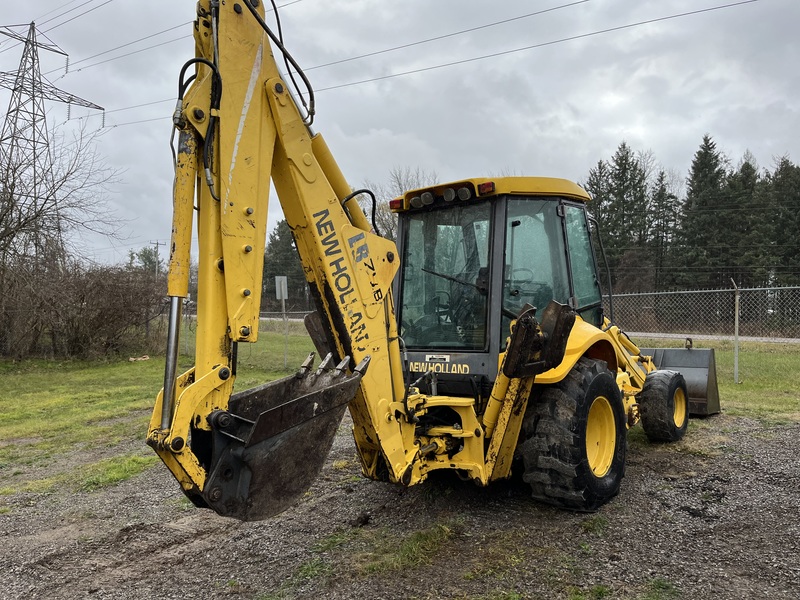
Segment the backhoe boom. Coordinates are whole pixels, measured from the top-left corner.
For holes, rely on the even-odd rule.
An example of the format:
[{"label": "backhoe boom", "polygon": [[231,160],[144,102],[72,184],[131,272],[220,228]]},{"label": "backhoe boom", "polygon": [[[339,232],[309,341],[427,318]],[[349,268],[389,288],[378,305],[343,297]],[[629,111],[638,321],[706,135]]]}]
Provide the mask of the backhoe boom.
[{"label": "backhoe boom", "polygon": [[[345,367],[349,371],[369,356],[371,367],[357,374],[364,380],[354,402],[369,414],[363,389],[394,404],[404,394],[396,336],[387,325],[392,309],[390,285],[397,268],[395,244],[369,232],[365,217],[354,200],[342,206],[344,179],[321,137],[312,134],[279,72],[264,28],[240,3],[221,3],[201,0],[194,33],[198,55],[194,61],[196,77],[183,96],[175,120],[180,133],[174,192],[174,210],[168,291],[172,303],[164,390],[158,398],[148,438],[192,498],[200,504],[214,504],[205,486],[217,454],[212,414],[228,411],[236,377],[236,344],[257,341],[270,177],[274,182],[288,222],[293,231],[309,285],[317,301],[335,364],[348,357]],[[188,294],[188,269],[196,186],[199,246],[196,363],[190,371],[176,377],[178,324],[181,301]],[[371,460],[377,464],[377,438],[390,436],[385,430],[378,434],[365,419],[357,436],[372,447]],[[383,448],[392,465],[406,466],[402,446]],[[396,436],[398,427],[395,421],[382,426]],[[328,451],[323,440],[319,453]],[[263,408],[271,402],[262,398]]]}]

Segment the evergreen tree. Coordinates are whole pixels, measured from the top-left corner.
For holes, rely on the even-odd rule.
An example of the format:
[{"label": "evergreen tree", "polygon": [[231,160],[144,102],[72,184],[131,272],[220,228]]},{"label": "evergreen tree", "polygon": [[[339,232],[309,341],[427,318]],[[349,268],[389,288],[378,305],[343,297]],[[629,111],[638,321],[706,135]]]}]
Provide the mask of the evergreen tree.
[{"label": "evergreen tree", "polygon": [[[611,266],[602,264],[603,258],[603,253],[598,242],[598,237],[602,236],[603,242],[605,242],[611,215],[609,206],[610,196],[610,169],[607,162],[600,159],[594,168],[590,169],[588,177],[582,186],[591,194],[592,199],[588,206],[589,210],[597,221],[599,231],[593,237],[595,249],[595,254],[598,258],[598,262],[601,269]],[[604,292],[608,294],[606,278],[601,276],[601,281]]]},{"label": "evergreen tree", "polygon": [[679,231],[679,246],[676,250],[674,261],[677,269],[674,284],[685,289],[730,287],[730,281],[723,281],[720,267],[724,266],[718,251],[721,246],[729,241],[725,223],[720,220],[730,216],[723,212],[726,207],[726,196],[724,188],[726,182],[725,159],[710,136],[706,133],[693,159],[687,181],[687,196],[681,212]]},{"label": "evergreen tree", "polygon": [[610,163],[611,171],[611,181],[610,194],[616,220],[616,228],[623,250],[642,248],[647,240],[647,212],[648,208],[646,174],[638,158],[624,140],[619,146]]},{"label": "evergreen tree", "polygon": [[275,276],[287,276],[288,297],[286,304],[287,311],[294,310],[306,311],[312,309],[312,303],[309,296],[308,287],[291,229],[285,220],[280,220],[270,234],[265,253],[263,276],[264,293],[262,297],[262,304],[269,310],[278,310],[282,305],[276,298]]},{"label": "evergreen tree", "polygon": [[586,181],[582,186],[592,195],[592,200],[589,206],[590,210],[593,214],[602,230],[604,231],[609,223],[610,215],[609,209],[611,178],[610,169],[607,162],[603,160],[599,160],[596,166],[591,169]]},{"label": "evergreen tree", "polygon": [[774,211],[768,211],[775,224],[771,232],[773,261],[770,273],[770,284],[783,285],[800,285],[800,167],[792,163],[785,155],[778,160],[774,171],[767,176],[767,194],[770,198],[770,207],[774,207]]},{"label": "evergreen tree", "polygon": [[129,251],[129,260],[128,267],[133,268],[140,269],[148,273],[156,274],[165,272],[164,261],[158,254],[155,248],[148,246],[144,246],[138,252]]},{"label": "evergreen tree", "polygon": [[649,244],[651,251],[654,286],[653,290],[664,290],[671,279],[671,249],[676,237],[680,204],[676,194],[670,189],[666,172],[662,169],[658,173],[653,184],[650,196],[650,209],[648,213]]},{"label": "evergreen tree", "polygon": [[728,175],[725,187],[728,207],[724,212],[726,216],[721,220],[726,226],[726,237],[719,249],[721,260],[724,264],[720,276],[723,281],[732,279],[740,287],[763,287],[769,283],[769,267],[773,260],[771,243],[773,218],[770,208],[770,196],[767,192],[767,186],[760,174],[755,159],[751,153],[746,152],[739,167]]},{"label": "evergreen tree", "polygon": [[601,161],[591,170],[585,186],[594,196],[593,208],[597,216],[615,291],[640,291],[649,284],[642,277],[641,262],[648,237],[647,217],[648,205],[646,174],[639,160],[627,143],[622,141],[610,162]]}]

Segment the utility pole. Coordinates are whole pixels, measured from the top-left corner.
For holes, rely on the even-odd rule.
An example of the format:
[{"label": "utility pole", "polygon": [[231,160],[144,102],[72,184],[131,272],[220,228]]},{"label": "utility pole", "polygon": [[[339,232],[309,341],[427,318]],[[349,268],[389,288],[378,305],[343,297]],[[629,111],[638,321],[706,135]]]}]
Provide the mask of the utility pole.
[{"label": "utility pole", "polygon": [[159,272],[159,261],[160,263],[159,254],[159,245],[166,245],[166,242],[161,242],[157,240],[151,242],[155,247],[155,275],[157,276]]}]

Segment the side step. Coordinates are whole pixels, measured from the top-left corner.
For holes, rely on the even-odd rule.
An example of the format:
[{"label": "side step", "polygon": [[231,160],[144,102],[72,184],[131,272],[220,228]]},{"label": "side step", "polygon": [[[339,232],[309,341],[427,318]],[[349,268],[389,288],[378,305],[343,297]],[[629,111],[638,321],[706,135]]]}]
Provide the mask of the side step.
[{"label": "side step", "polygon": [[720,404],[716,373],[715,354],[714,349],[649,348],[640,348],[641,355],[652,355],[654,364],[660,369],[673,370],[681,373],[685,379],[689,396],[689,413],[693,416],[707,416],[720,412]]}]

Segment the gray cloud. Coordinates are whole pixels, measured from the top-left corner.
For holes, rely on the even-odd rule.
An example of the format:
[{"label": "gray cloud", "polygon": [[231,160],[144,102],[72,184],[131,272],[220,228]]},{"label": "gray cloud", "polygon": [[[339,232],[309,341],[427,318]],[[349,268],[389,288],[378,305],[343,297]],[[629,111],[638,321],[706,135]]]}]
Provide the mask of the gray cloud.
[{"label": "gray cloud", "polygon": [[[797,138],[800,79],[796,69],[800,51],[793,25],[800,16],[800,4],[787,0],[762,0],[753,3],[651,24],[388,79],[319,92],[317,130],[325,135],[348,179],[355,185],[367,179],[380,182],[394,166],[408,166],[436,172],[442,179],[509,173],[583,178],[598,159],[609,157],[623,138],[637,150],[651,149],[663,165],[684,175],[704,133],[710,133],[735,163],[748,148],[766,168],[778,154],[800,157]],[[195,2],[141,0],[135,3],[115,1],[51,31],[47,35],[71,55],[72,72],[63,76],[63,58],[42,55],[43,70],[54,84],[106,107],[106,132],[99,145],[111,165],[125,171],[109,202],[125,224],[130,239],[114,245],[105,240],[89,239],[88,256],[107,263],[124,259],[128,251],[169,236],[171,201],[170,126],[171,102],[126,108],[175,97],[178,68],[193,54],[190,25],[117,52],[82,62],[77,62],[111,48],[192,20]],[[304,66],[313,66],[519,16],[567,2],[449,0],[390,3],[373,0],[302,0],[281,10],[287,45]],[[595,0],[441,40],[307,72],[318,90],[549,42],[632,23],[724,4],[724,0],[637,2],[629,0]],[[39,23],[77,5],[59,0],[4,5],[3,24],[25,23],[54,10]],[[123,53],[182,37],[179,41],[96,66],[91,65]],[[0,53],[0,70],[15,69],[21,47]],[[100,127],[102,117],[74,108],[68,128],[83,116],[91,127]],[[65,107],[49,105],[49,123],[65,122]],[[97,2],[42,26],[44,30],[101,2]],[[269,222],[281,218],[276,203]],[[3,92],[0,103],[7,106],[8,92]]]}]

